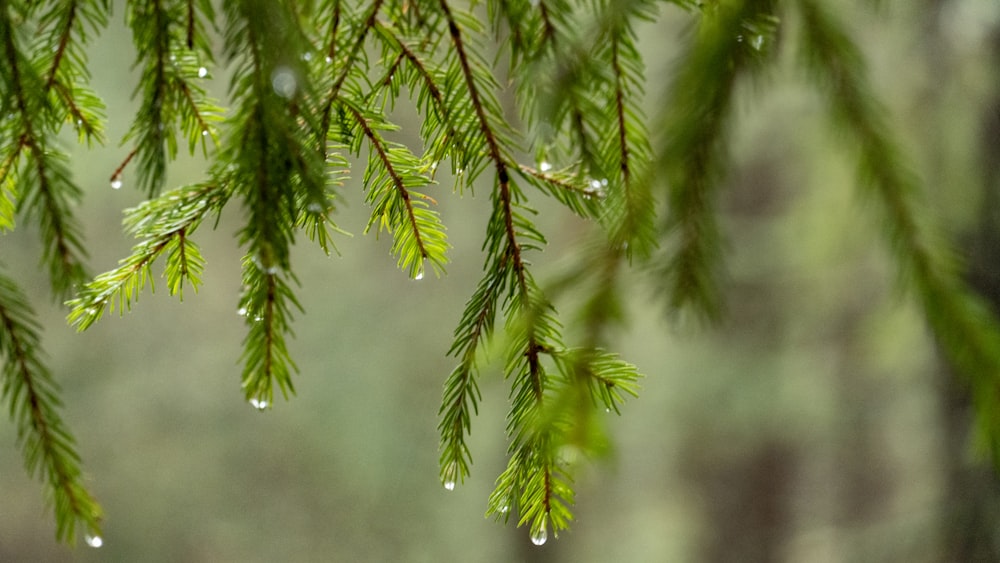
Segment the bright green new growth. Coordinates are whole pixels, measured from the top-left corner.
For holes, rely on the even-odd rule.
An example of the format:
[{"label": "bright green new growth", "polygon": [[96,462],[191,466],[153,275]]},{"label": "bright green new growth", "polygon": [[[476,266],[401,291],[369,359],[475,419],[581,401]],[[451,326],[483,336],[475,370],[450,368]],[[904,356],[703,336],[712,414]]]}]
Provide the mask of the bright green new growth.
[{"label": "bright green new growth", "polygon": [[[942,342],[970,382],[990,450],[1000,460],[1000,398],[994,377],[1000,367],[1000,341],[995,324],[966,293],[944,243],[930,235],[916,189],[869,93],[862,59],[842,27],[819,2],[804,0],[673,1],[696,22],[667,100],[651,121],[661,137],[650,140],[642,106],[644,65],[636,43],[637,25],[660,17],[652,0],[489,0],[484,8],[442,0],[328,1],[225,0],[219,14],[208,0],[129,1],[125,13],[136,47],[138,113],[123,142],[133,148],[110,179],[117,187],[129,166],[149,199],[126,213],[124,229],[140,240],[118,267],[85,283],[83,242],[71,210],[80,195],[53,140],[69,124],[83,141],[103,143],[104,107],[87,86],[86,40],[108,22],[108,1],[19,1],[0,5],[0,115],[11,116],[0,122],[0,230],[13,230],[16,216],[39,225],[54,296],[68,299],[68,321],[82,331],[117,307],[121,315],[154,280],[153,262],[163,259],[168,292],[182,297],[185,284],[197,290],[204,264],[193,236],[203,221],[232,203],[242,208],[243,287],[238,306],[247,323],[241,383],[247,400],[259,408],[273,407],[275,391],[294,395],[295,363],[285,347],[298,303],[292,251],[300,232],[329,253],[337,228],[332,219],[352,158],[362,161],[361,183],[372,211],[366,230],[388,233],[399,268],[412,278],[444,274],[450,246],[435,197],[437,174],[448,165],[458,192],[488,187],[491,212],[483,233],[484,274],[465,307],[449,350],[458,363],[445,382],[439,422],[441,482],[450,490],[470,474],[472,460],[467,440],[481,395],[478,379],[485,346],[502,330],[504,374],[510,386],[508,466],[498,478],[486,513],[527,526],[535,544],[570,526],[577,464],[608,449],[597,413],[620,410],[626,398],[637,396],[639,372],[604,347],[610,330],[622,321],[622,272],[632,264],[646,265],[671,312],[689,308],[711,318],[722,312],[718,286],[722,257],[715,202],[725,176],[727,135],[737,84],[776,60],[778,28],[789,21],[801,27],[803,64],[828,101],[833,119],[857,143],[861,186],[878,203],[904,287],[915,290]],[[29,472],[42,478],[53,501],[58,538],[72,542],[77,525],[98,536],[101,511],[83,485],[73,440],[58,418],[56,387],[43,363],[34,315],[14,283],[0,275],[0,346],[4,390]],[[530,201],[544,195],[600,226],[605,236],[585,252],[574,275],[564,281],[590,291],[578,317],[584,341],[568,345],[553,302],[532,274],[531,257],[546,244]],[[212,161],[208,179],[163,192],[166,168],[183,141]],[[400,97],[412,98],[422,118],[420,148],[393,141],[391,110]],[[233,70],[227,110],[206,95],[217,51]],[[520,129],[496,99],[508,79],[514,86]],[[222,31],[223,46],[210,44],[211,29]],[[490,60],[509,60],[506,73]]]}]

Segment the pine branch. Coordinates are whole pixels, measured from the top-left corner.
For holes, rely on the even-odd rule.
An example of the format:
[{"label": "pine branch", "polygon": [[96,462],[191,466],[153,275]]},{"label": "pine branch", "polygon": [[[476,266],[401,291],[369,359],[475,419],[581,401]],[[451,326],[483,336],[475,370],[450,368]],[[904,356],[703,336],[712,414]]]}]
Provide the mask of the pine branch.
[{"label": "pine branch", "polygon": [[798,7],[802,15],[804,31],[802,54],[805,67],[823,88],[834,123],[847,134],[858,155],[858,174],[863,196],[877,204],[887,241],[897,264],[900,289],[914,291],[923,307],[924,313],[939,342],[959,372],[970,382],[980,433],[996,467],[1000,469],[1000,414],[995,407],[1000,401],[1000,332],[997,321],[988,310],[962,283],[960,270],[943,237],[936,231],[920,198],[918,182],[902,157],[897,144],[888,134],[883,109],[872,94],[862,56],[845,31],[824,6],[810,0],[799,0]]},{"label": "pine branch", "polygon": [[137,65],[143,64],[143,73],[136,91],[142,93],[142,105],[131,128],[122,141],[136,140],[136,147],[112,178],[112,182],[120,184],[121,172],[134,154],[138,159],[138,187],[152,196],[163,188],[167,162],[176,158],[178,129],[187,138],[189,150],[192,154],[199,145],[207,156],[209,137],[215,142],[219,137],[214,125],[220,121],[223,110],[209,98],[199,81],[210,78],[206,65],[213,58],[205,40],[197,40],[195,34],[203,28],[196,13],[201,11],[204,18],[212,18],[213,12],[200,1],[197,7],[175,0],[147,0],[129,4],[128,20],[137,52]]},{"label": "pine branch", "polygon": [[37,44],[31,50],[39,56],[38,63],[46,69],[45,90],[50,93],[51,110],[65,113],[57,119],[61,122],[69,122],[77,131],[79,139],[89,145],[95,142],[104,144],[103,123],[105,116],[105,108],[102,100],[86,86],[90,79],[87,57],[83,48],[90,40],[90,33],[97,34],[106,25],[110,7],[105,0],[84,0],[52,3],[39,19],[39,29],[49,28],[49,33],[39,35]]},{"label": "pine branch", "polygon": [[11,280],[0,275],[0,351],[3,399],[8,403],[11,416],[17,427],[17,437],[28,473],[41,479],[46,487],[46,495],[53,508],[56,520],[56,538],[73,544],[78,526],[83,527],[90,537],[99,537],[102,510],[84,484],[74,439],[56,411],[61,405],[58,395],[59,390],[42,358],[38,324],[25,296]]},{"label": "pine branch", "polygon": [[197,247],[190,237],[208,214],[220,212],[229,196],[228,187],[211,184],[195,184],[167,192],[126,212],[125,230],[143,241],[133,247],[130,256],[120,261],[118,268],[102,274],[84,286],[77,297],[66,304],[71,308],[66,320],[80,331],[85,330],[102,317],[106,310],[118,308],[120,315],[129,310],[147,284],[153,287],[152,265],[163,253],[167,253],[165,272],[169,294],[182,296],[184,282],[189,282],[196,291],[199,284],[204,262]]},{"label": "pine branch", "polygon": [[722,244],[715,207],[716,193],[724,175],[727,158],[725,138],[732,110],[734,90],[737,80],[751,74],[764,53],[757,50],[754,41],[744,40],[748,25],[771,18],[774,11],[773,0],[747,0],[718,6],[710,13],[704,13],[696,36],[677,73],[667,111],[659,128],[667,135],[657,159],[657,173],[667,178],[669,185],[669,205],[665,231],[672,240],[660,274],[664,277],[670,311],[690,309],[706,318],[717,318],[721,311],[718,283]]},{"label": "pine branch", "polygon": [[40,225],[44,248],[42,260],[48,265],[51,288],[57,297],[66,297],[75,285],[81,283],[85,277],[82,261],[85,254],[80,237],[80,228],[70,210],[70,206],[80,198],[80,189],[72,183],[62,155],[49,148],[49,137],[56,133],[50,126],[48,105],[43,80],[19,47],[12,14],[6,6],[0,9],[0,55],[5,63],[0,66],[0,82],[4,87],[2,104],[14,113],[14,117],[5,121],[6,138],[12,141],[6,144],[2,162],[0,182],[15,182],[22,186],[18,205],[28,221],[35,221]]},{"label": "pine branch", "polygon": [[393,129],[386,123],[375,123],[375,115],[364,115],[360,109],[345,101],[344,105],[352,116],[371,147],[369,162],[363,181],[368,191],[367,199],[374,207],[366,231],[377,222],[380,230],[384,229],[394,234],[393,253],[398,256],[398,267],[408,271],[411,278],[420,279],[424,276],[424,261],[429,260],[437,275],[443,274],[448,245],[444,227],[437,213],[427,208],[429,197],[415,190],[429,184],[431,180],[423,175],[424,164],[404,146],[387,142],[375,129]]},{"label": "pine branch", "polygon": [[326,133],[320,134],[319,124],[308,102],[316,96],[302,57],[308,49],[307,36],[288,7],[261,0],[235,0],[225,3],[229,25],[226,32],[227,55],[238,62],[244,76],[232,85],[238,116],[233,133],[236,140],[220,156],[236,193],[242,196],[248,217],[239,239],[249,248],[243,262],[243,292],[239,310],[246,315],[249,331],[244,341],[242,386],[248,400],[260,409],[273,405],[273,388],[276,383],[285,397],[295,392],[290,373],[298,370],[287,351],[285,336],[290,333],[291,307],[302,309],[284,278],[295,279],[291,272],[290,249],[302,213],[313,214],[315,227],[331,205],[327,191],[325,148]]}]

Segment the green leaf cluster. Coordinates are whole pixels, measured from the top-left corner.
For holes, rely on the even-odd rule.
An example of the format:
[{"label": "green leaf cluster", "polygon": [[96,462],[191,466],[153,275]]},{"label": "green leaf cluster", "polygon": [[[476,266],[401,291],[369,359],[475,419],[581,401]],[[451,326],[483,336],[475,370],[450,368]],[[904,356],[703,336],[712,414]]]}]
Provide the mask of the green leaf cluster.
[{"label": "green leaf cluster", "polygon": [[[294,314],[308,310],[298,299],[293,253],[301,233],[328,253],[339,230],[333,219],[354,161],[371,213],[365,230],[388,234],[399,269],[412,279],[444,274],[451,247],[437,201],[449,194],[438,183],[448,170],[457,194],[488,189],[489,218],[483,226],[483,273],[459,320],[449,352],[458,364],[445,381],[440,415],[440,479],[448,490],[469,476],[473,460],[468,442],[490,344],[496,344],[509,391],[507,467],[499,476],[486,513],[528,527],[536,544],[568,527],[573,518],[574,478],[580,463],[609,450],[600,415],[637,396],[640,372],[607,348],[610,329],[625,321],[622,303],[629,266],[646,273],[669,310],[717,319],[725,309],[719,291],[724,254],[716,201],[725,184],[729,133],[740,83],[762,80],[779,58],[785,26],[798,25],[802,73],[825,94],[832,120],[856,148],[861,191],[877,203],[903,288],[916,293],[934,330],[971,383],[989,450],[1000,460],[999,334],[997,324],[961,285],[959,267],[923,209],[918,188],[871,92],[861,54],[828,5],[812,0],[731,0],[654,2],[650,0],[488,0],[483,7],[444,0],[376,0],[372,2],[244,0],[135,0],[124,11],[136,51],[138,111],[124,140],[130,152],[110,177],[114,188],[133,174],[148,200],[125,213],[124,230],[139,240],[117,267],[88,281],[83,272],[84,245],[72,209],[80,196],[53,138],[68,124],[82,141],[103,143],[104,106],[89,87],[85,43],[108,22],[108,2],[67,0],[46,2],[9,1],[0,10],[0,170],[0,231],[13,230],[17,216],[39,226],[53,294],[67,303],[69,323],[84,331],[108,311],[128,311],[155,278],[153,264],[162,258],[168,292],[182,298],[185,285],[197,291],[205,264],[194,236],[205,218],[239,207],[242,287],[238,307],[246,322],[241,382],[245,397],[255,408],[272,408],[276,388],[286,399],[295,393],[296,364],[288,349]],[[83,487],[72,439],[56,417],[56,388],[42,362],[34,317],[14,283],[0,276],[0,340],[5,392],[30,472],[42,474],[54,501],[59,538],[71,539],[78,523],[96,535],[100,510]],[[532,262],[546,245],[534,204],[542,196],[598,226],[599,239],[586,248],[577,269],[551,289],[536,281]],[[679,8],[693,21],[670,91],[654,116],[643,114],[645,64],[638,48],[637,28]],[[165,190],[167,169],[185,140],[190,153],[201,149],[212,165],[204,181]],[[587,291],[577,334],[565,330],[552,295],[567,284]],[[392,111],[405,96],[420,112],[419,147],[401,143]],[[217,52],[232,73],[225,103],[207,96]],[[509,82],[513,109],[499,102]]]}]

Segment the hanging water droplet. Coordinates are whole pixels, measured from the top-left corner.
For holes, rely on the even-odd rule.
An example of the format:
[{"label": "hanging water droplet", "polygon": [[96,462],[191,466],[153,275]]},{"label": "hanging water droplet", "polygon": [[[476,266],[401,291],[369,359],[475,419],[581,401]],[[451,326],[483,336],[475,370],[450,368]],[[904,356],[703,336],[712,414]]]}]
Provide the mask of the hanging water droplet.
[{"label": "hanging water droplet", "polygon": [[546,161],[541,161],[539,164],[539,168],[541,172],[547,172],[552,169],[552,164]]},{"label": "hanging water droplet", "polygon": [[331,64],[333,61],[332,57],[328,56],[325,57],[325,61],[327,64]]},{"label": "hanging water droplet", "polygon": [[202,136],[208,136],[209,133],[207,129],[206,130],[202,130]]},{"label": "hanging water droplet", "polygon": [[312,53],[307,51],[308,52],[303,53],[302,55],[302,59],[307,62],[311,61],[313,57]]},{"label": "hanging water droplet", "polygon": [[423,271],[419,271],[414,277],[413,279],[416,280],[422,280],[424,276],[424,272]]},{"label": "hanging water droplet", "polygon": [[454,480],[449,480],[444,482],[444,488],[449,491],[453,491],[455,489],[456,483]]},{"label": "hanging water droplet", "polygon": [[76,122],[77,127],[79,127],[83,125],[83,123],[82,119],[77,119]]},{"label": "hanging water droplet", "polygon": [[547,539],[547,531],[544,523],[541,528],[531,534],[530,538],[532,543],[537,546],[540,546],[546,543]]},{"label": "hanging water droplet", "polygon": [[205,67],[201,67],[198,69],[198,73],[197,73],[199,78],[203,78],[207,76],[209,70]]},{"label": "hanging water droplet", "polygon": [[607,178],[604,178],[600,180],[600,183],[602,187],[607,187],[609,184],[609,182]]},{"label": "hanging water droplet", "polygon": [[113,189],[117,190],[121,188],[123,184],[122,180],[120,178],[116,178],[111,181],[110,186]]},{"label": "hanging water droplet", "polygon": [[593,190],[599,190],[602,186],[602,185],[601,181],[595,179],[590,181],[590,188]]},{"label": "hanging water droplet", "polygon": [[510,509],[509,505],[503,505],[497,510],[501,513],[504,514],[508,513]]},{"label": "hanging water droplet", "polygon": [[251,398],[248,403],[253,407],[259,410],[265,410],[268,406],[268,401],[264,400],[260,400],[256,398]]},{"label": "hanging water droplet", "polygon": [[295,94],[297,87],[297,78],[293,70],[285,66],[279,66],[273,72],[271,77],[272,87],[277,95],[287,99],[290,98]]},{"label": "hanging water droplet", "polygon": [[248,312],[247,308],[245,307],[241,307],[237,310],[237,314],[240,316],[246,316]]},{"label": "hanging water droplet", "polygon": [[100,536],[87,534],[85,537],[85,541],[87,545],[94,548],[100,548],[103,544],[103,540]]},{"label": "hanging water droplet", "polygon": [[610,413],[611,411],[611,409],[610,408],[606,408],[605,411],[606,413]]}]

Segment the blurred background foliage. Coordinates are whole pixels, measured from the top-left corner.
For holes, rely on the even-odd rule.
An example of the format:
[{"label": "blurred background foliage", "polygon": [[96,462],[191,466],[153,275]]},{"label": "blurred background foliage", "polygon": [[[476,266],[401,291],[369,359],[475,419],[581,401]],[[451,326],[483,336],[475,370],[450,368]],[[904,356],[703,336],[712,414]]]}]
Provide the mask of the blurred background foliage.
[{"label": "blurred background foliage", "polygon": [[[236,313],[240,279],[235,217],[224,214],[217,229],[199,231],[207,266],[203,288],[179,301],[166,297],[164,282],[123,318],[114,316],[79,335],[64,322],[65,310],[50,301],[38,262],[37,233],[25,226],[3,238],[6,265],[40,310],[51,367],[64,390],[64,415],[76,435],[89,480],[106,512],[104,547],[71,549],[56,543],[37,484],[24,475],[11,424],[0,425],[1,459],[0,561],[707,561],[1000,561],[1000,490],[996,476],[974,455],[968,406],[913,304],[892,292],[892,270],[878,228],[854,195],[853,164],[826,128],[819,98],[788,64],[779,64],[763,82],[741,85],[733,163],[724,192],[728,313],[721,325],[707,330],[668,323],[642,284],[635,283],[628,324],[614,347],[647,374],[640,398],[606,421],[615,443],[611,456],[585,469],[578,485],[577,523],[557,540],[535,548],[524,531],[482,518],[493,477],[503,470],[503,393],[487,393],[471,440],[476,465],[466,485],[448,493],[438,482],[436,423],[441,386],[453,363],[445,354],[465,300],[479,279],[482,218],[489,209],[482,197],[436,195],[454,247],[448,277],[411,282],[395,268],[385,236],[338,239],[341,255],[328,258],[307,245],[294,250],[305,314],[297,317],[291,349],[301,368],[297,397],[263,414],[245,403],[239,385],[239,357],[245,322]],[[987,297],[1000,304],[1000,8],[994,0],[921,0],[883,3],[877,14],[855,2],[836,3],[870,61],[874,83],[944,225],[968,261],[971,282]],[[74,147],[74,176],[87,193],[81,211],[93,271],[109,270],[134,244],[120,233],[121,210],[142,201],[138,190],[111,190],[107,180],[128,150],[112,144],[91,150]],[[110,27],[91,47],[93,84],[109,106],[108,139],[121,139],[137,106],[129,97],[138,79],[119,1]],[[648,112],[658,111],[689,15],[664,5],[665,19],[641,32],[648,69]],[[540,280],[554,279],[572,263],[589,228],[559,209],[542,207],[540,225],[552,243],[536,260]],[[362,232],[367,216],[358,178],[348,182],[338,223],[352,233]],[[168,188],[202,178],[203,162],[181,159],[168,171]],[[579,296],[561,293],[556,304],[572,329],[572,310]],[[420,122],[400,107],[398,118],[414,137]],[[485,391],[501,389],[496,368],[484,381]],[[224,96],[227,78],[218,73],[215,95]]]}]

